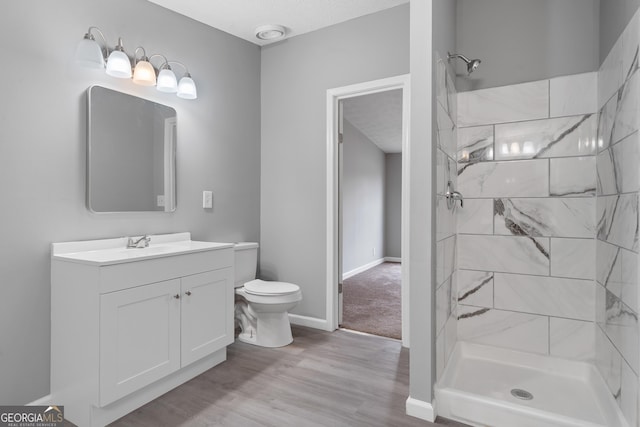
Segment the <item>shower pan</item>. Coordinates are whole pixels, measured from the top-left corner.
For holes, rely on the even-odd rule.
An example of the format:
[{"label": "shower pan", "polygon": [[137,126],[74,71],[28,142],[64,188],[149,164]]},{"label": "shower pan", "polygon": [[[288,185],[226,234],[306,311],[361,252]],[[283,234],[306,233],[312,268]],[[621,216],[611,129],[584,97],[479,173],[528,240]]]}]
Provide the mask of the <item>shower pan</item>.
[{"label": "shower pan", "polygon": [[440,381],[435,388],[438,415],[475,426],[510,427],[624,427],[628,426],[606,385],[594,366],[591,364],[458,341]]}]

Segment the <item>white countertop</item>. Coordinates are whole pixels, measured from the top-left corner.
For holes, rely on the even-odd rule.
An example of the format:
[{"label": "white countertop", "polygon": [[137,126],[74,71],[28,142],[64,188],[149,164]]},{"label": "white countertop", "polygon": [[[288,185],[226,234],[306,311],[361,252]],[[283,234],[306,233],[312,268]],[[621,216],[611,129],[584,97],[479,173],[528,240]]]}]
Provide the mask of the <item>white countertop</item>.
[{"label": "white countertop", "polygon": [[117,264],[205,251],[229,248],[234,248],[234,243],[226,243],[195,241],[190,240],[190,233],[175,233],[162,235],[151,235],[150,245],[145,248],[126,248],[128,238],[124,237],[112,239],[104,239],[87,241],[52,243],[52,260],[56,260],[102,266]]}]

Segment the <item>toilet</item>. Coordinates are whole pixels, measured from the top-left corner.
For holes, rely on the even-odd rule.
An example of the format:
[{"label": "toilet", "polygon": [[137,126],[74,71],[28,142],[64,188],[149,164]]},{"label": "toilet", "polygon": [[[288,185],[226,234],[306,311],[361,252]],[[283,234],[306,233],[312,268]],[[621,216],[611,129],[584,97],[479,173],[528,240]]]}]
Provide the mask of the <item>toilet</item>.
[{"label": "toilet", "polygon": [[255,278],[256,274],[258,247],[257,243],[244,242],[235,244],[234,250],[235,256],[235,292],[236,296],[235,309],[236,324],[240,326],[241,330],[238,339],[243,342],[265,347],[281,347],[290,344],[293,340],[289,319],[288,312],[300,302],[302,298],[301,290],[297,285],[284,282],[266,281]]}]

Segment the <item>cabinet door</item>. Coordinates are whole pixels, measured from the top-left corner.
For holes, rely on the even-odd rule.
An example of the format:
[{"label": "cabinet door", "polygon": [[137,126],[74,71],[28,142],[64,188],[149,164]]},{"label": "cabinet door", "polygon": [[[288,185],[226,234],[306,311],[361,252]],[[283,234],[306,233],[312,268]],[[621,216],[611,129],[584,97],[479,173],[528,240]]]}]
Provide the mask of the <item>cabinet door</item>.
[{"label": "cabinet door", "polygon": [[170,280],[102,295],[100,299],[100,405],[104,406],[163,377],[180,368],[180,280]]},{"label": "cabinet door", "polygon": [[182,349],[181,353],[182,367],[187,365],[232,343],[234,339],[234,319],[233,315],[234,303],[233,271],[231,267],[218,270],[211,271],[182,278],[182,290],[181,337]]}]

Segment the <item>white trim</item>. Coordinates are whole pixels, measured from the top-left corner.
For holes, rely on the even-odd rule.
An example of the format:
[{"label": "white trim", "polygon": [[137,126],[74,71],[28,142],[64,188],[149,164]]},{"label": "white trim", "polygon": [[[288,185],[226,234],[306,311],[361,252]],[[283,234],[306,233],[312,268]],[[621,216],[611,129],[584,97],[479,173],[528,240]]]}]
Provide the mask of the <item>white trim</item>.
[{"label": "white trim", "polygon": [[409,271],[411,226],[410,228],[410,184],[411,180],[410,173],[410,157],[411,159],[410,140],[411,94],[410,79],[410,75],[406,75],[403,83],[402,118],[402,136],[401,205],[401,255],[404,260],[401,267],[401,309],[402,347],[410,347],[410,276]]},{"label": "white trim", "polygon": [[406,401],[406,414],[411,416],[431,422],[434,422],[436,417],[435,404],[408,397]]},{"label": "white trim", "polygon": [[403,261],[402,266],[402,288],[401,293],[402,327],[402,342],[404,347],[409,347],[409,306],[409,290],[410,286],[409,277],[410,226],[409,221],[410,202],[409,198],[410,190],[410,142],[410,75],[406,74],[393,77],[346,86],[327,90],[326,109],[327,116],[326,129],[327,140],[326,145],[326,174],[327,178],[326,195],[327,220],[326,227],[326,256],[326,317],[329,330],[338,329],[338,293],[337,289],[339,276],[337,259],[338,247],[337,224],[338,224],[337,181],[338,168],[337,163],[337,140],[338,104],[339,100],[396,89],[401,89],[403,93],[402,118],[402,203],[401,248]]},{"label": "white trim", "polygon": [[384,257],[384,261],[387,262],[401,263],[402,262],[402,258],[400,257]]},{"label": "white trim", "polygon": [[176,149],[177,119],[174,115],[173,117],[165,119],[164,126],[164,189],[163,193],[164,197],[164,212],[173,212],[176,208]]},{"label": "white trim", "polygon": [[290,323],[294,325],[302,326],[328,331],[332,331],[337,328],[330,328],[328,320],[288,313]]},{"label": "white trim", "polygon": [[[31,402],[26,404],[26,406],[42,406],[46,405],[53,404],[52,400],[52,396],[53,395],[49,394],[47,395],[42,397]],[[62,402],[58,404],[62,405]]]},{"label": "white trim", "polygon": [[344,280],[354,276],[355,275],[365,271],[372,268],[385,262],[385,258],[381,258],[351,270],[350,271],[343,274],[342,279]]}]

